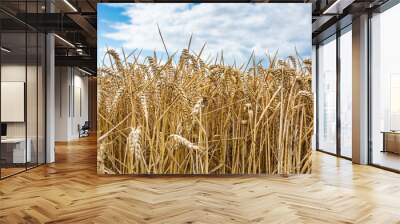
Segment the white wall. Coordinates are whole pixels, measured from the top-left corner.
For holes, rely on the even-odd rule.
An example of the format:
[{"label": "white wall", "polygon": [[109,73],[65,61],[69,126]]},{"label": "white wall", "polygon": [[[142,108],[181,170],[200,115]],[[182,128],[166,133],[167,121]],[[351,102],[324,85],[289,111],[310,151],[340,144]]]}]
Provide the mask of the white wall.
[{"label": "white wall", "polygon": [[[1,67],[1,82],[22,82],[26,83],[26,107],[22,108],[24,113],[26,109],[27,120],[22,122],[6,122],[7,126],[7,137],[14,138],[23,138],[27,136],[31,143],[32,157],[32,161],[36,163],[36,158],[39,158],[39,163],[44,163],[45,137],[44,96],[44,75],[40,66],[39,67],[22,64],[15,63],[11,64],[3,64]],[[11,108],[1,108],[1,110],[8,110]],[[37,157],[37,152],[40,155]],[[6,95],[1,97],[7,97]],[[25,80],[27,76],[27,81]]]},{"label": "white wall", "polygon": [[[27,115],[28,129],[31,127],[36,130],[37,117],[36,112],[37,103],[36,94],[36,80],[32,80],[30,77],[31,74],[36,74],[36,66],[28,66],[17,64],[5,64],[1,66],[1,82],[26,82],[25,77],[28,71],[28,77],[27,100],[27,107],[31,107],[27,109]],[[25,122],[7,122],[7,133],[8,137],[25,137]],[[0,108],[3,110],[7,110],[7,108]],[[28,138],[30,133],[28,130]],[[36,131],[35,136],[36,138]]]},{"label": "white wall", "polygon": [[[55,138],[56,141],[67,141],[79,138],[78,125],[83,125],[88,119],[88,78],[76,68],[68,67],[56,67],[56,75],[55,108],[55,129],[56,127]],[[78,105],[81,105],[81,114],[78,106]],[[79,104],[79,93],[81,102]]]},{"label": "white wall", "polygon": [[69,124],[68,126],[69,110],[69,95],[68,97],[70,83],[69,68],[67,67],[56,67],[55,70],[55,141],[68,141]]},{"label": "white wall", "polygon": [[[83,125],[85,121],[88,121],[88,78],[81,75],[81,72],[76,75],[76,71],[75,69],[74,81],[73,86],[74,84],[74,90],[73,94],[75,94],[76,95],[72,96],[74,100],[74,108],[72,109],[74,113],[73,114],[73,118],[71,121],[71,135],[75,138],[79,137],[78,128],[77,129],[78,125]],[[80,99],[76,98],[80,95]],[[77,101],[81,101],[80,103]],[[80,91],[80,93],[77,92]],[[81,111],[78,110],[81,109]]]},{"label": "white wall", "polygon": [[[12,64],[6,64],[1,66],[1,81],[16,81],[25,82],[25,76],[26,72],[25,70],[26,68],[24,63],[24,65]],[[25,137],[25,122],[10,122],[12,123],[7,123],[7,137]],[[2,110],[7,108],[1,108]],[[28,70],[30,69],[28,66]]]}]

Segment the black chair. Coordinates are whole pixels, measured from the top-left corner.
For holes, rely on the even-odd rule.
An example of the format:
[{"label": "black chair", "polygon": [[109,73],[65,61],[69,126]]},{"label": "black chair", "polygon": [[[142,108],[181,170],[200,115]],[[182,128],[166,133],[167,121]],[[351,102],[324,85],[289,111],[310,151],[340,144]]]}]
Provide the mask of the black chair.
[{"label": "black chair", "polygon": [[89,121],[85,121],[84,125],[80,127],[80,125],[78,125],[79,133],[79,138],[83,137],[87,137],[89,135],[90,125]]}]

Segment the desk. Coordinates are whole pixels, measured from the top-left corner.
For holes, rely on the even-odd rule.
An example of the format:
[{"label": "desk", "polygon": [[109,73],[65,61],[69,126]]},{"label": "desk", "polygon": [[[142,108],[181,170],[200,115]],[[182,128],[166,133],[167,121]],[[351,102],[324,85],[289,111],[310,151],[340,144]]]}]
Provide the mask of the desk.
[{"label": "desk", "polygon": [[18,164],[22,163],[31,162],[31,148],[32,142],[30,138],[27,138],[27,143],[26,152],[25,149],[25,138],[4,138],[6,139],[1,139],[2,151],[2,159],[6,159],[6,163],[11,163]]},{"label": "desk", "polygon": [[400,154],[400,132],[398,131],[385,131],[387,132],[382,132],[383,134],[383,152],[390,152]]}]

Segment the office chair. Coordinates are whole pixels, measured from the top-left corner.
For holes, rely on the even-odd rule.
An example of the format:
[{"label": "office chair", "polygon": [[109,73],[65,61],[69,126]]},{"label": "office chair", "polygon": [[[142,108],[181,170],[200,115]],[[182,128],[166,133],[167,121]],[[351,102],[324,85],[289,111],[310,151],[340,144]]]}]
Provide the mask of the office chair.
[{"label": "office chair", "polygon": [[87,137],[89,135],[89,131],[90,127],[89,121],[85,121],[84,125],[81,127],[80,128],[78,124],[79,134],[79,138],[83,137]]}]

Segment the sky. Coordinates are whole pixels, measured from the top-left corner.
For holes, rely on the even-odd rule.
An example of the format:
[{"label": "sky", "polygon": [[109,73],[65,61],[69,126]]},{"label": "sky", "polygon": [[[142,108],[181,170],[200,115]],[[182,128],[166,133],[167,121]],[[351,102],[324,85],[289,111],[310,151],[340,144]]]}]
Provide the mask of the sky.
[{"label": "sky", "polygon": [[158,3],[99,3],[98,8],[98,64],[101,65],[107,48],[113,48],[122,53],[122,48],[127,55],[136,49],[136,53],[141,51],[141,61],[147,56],[152,56],[156,52],[158,58],[164,61],[167,57],[157,26],[159,26],[168,51],[170,55],[176,52],[178,57],[182,49],[187,48],[191,34],[192,38],[190,50],[198,54],[205,43],[206,45],[201,57],[205,60],[223,56],[225,64],[246,64],[253,51],[257,59],[266,59],[265,54],[277,51],[279,56],[283,58],[295,54],[295,48],[303,58],[311,58],[311,33],[311,4],[287,3],[221,3],[217,4],[203,3],[174,4]]}]

